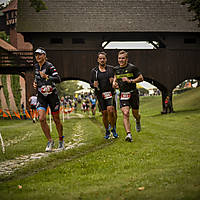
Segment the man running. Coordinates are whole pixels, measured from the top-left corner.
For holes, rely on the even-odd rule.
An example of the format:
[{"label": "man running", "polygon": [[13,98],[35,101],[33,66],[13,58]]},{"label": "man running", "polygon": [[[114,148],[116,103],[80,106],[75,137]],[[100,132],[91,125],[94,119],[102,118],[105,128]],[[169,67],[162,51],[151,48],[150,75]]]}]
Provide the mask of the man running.
[{"label": "man running", "polygon": [[130,125],[129,116],[130,106],[132,109],[132,113],[134,117],[136,120],[136,130],[138,133],[141,129],[140,119],[139,108],[139,94],[135,84],[143,81],[143,77],[140,71],[133,64],[129,63],[128,62],[128,53],[123,50],[118,53],[118,61],[119,65],[115,67],[115,77],[113,82],[113,86],[120,89],[120,107],[122,111],[123,115],[123,119],[124,127],[126,131],[127,135],[125,139],[127,141],[131,142],[132,140],[131,130]]},{"label": "man running", "polygon": [[96,99],[94,95],[93,94],[90,98],[91,108],[92,115],[95,116],[96,110]]},{"label": "man running", "polygon": [[92,69],[91,72],[91,82],[90,84],[92,88],[95,88],[95,94],[98,100],[98,101],[102,115],[103,123],[106,130],[105,137],[103,138],[108,139],[109,139],[110,135],[109,124],[109,121],[111,126],[111,131],[115,139],[119,136],[116,132],[116,119],[114,105],[114,92],[115,92],[112,86],[114,75],[114,71],[112,66],[106,64],[107,60],[105,52],[99,52],[97,58],[98,66]]},{"label": "man running", "polygon": [[45,49],[44,49],[40,47],[35,52],[35,58],[37,62],[35,65],[35,81],[33,84],[34,88],[37,88],[38,96],[38,101],[37,108],[39,116],[39,120],[41,125],[41,127],[48,141],[45,151],[48,152],[52,151],[53,145],[54,147],[54,142],[50,134],[50,130],[46,120],[46,111],[48,106],[51,106],[50,107],[54,122],[55,122],[57,131],[59,136],[59,142],[58,149],[60,150],[64,149],[63,132],[63,127],[61,123],[59,115],[60,101],[57,92],[56,88],[55,83],[60,83],[61,81],[60,77],[58,74],[56,69],[53,64],[47,61],[46,53]]},{"label": "man running", "polygon": [[31,107],[33,118],[33,123],[37,122],[36,121],[37,107],[36,109],[37,103],[37,96],[34,95],[29,98],[29,102]]}]

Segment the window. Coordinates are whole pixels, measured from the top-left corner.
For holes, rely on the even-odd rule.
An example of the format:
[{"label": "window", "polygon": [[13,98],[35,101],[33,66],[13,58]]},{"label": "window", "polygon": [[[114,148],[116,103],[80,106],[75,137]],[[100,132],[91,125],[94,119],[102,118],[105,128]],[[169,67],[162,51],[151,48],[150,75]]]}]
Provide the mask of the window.
[{"label": "window", "polygon": [[196,38],[184,38],[184,43],[187,44],[195,44],[196,42]]},{"label": "window", "polygon": [[86,41],[82,38],[72,38],[72,44],[84,44],[85,42]]},{"label": "window", "polygon": [[51,44],[63,44],[63,39],[61,38],[51,38],[50,41]]}]

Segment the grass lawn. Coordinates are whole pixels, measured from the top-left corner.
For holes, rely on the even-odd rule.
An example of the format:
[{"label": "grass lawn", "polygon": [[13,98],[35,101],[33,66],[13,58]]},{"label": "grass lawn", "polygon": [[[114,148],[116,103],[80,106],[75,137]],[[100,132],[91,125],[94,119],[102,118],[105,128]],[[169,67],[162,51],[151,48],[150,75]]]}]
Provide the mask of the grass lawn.
[{"label": "grass lawn", "polygon": [[[141,97],[142,132],[136,133],[134,129],[134,120],[131,118],[133,137],[134,142],[130,143],[124,142],[125,133],[122,121],[122,115],[119,109],[118,114],[117,131],[119,135],[119,139],[104,140],[104,130],[102,125],[100,113],[97,113],[96,118],[89,117],[88,114],[79,113],[79,115],[72,114],[73,118],[68,119],[63,123],[64,127],[65,139],[66,144],[74,144],[75,147],[59,153],[51,153],[47,156],[28,163],[9,175],[0,175],[0,199],[19,200],[32,199],[36,200],[51,199],[63,200],[74,199],[79,199],[94,200],[98,199],[113,200],[127,199],[152,200],[156,199],[169,200],[196,200],[200,199],[200,127],[199,123],[200,119],[200,87],[182,94],[174,96],[174,107],[175,113],[164,115],[160,115],[161,107],[161,96],[145,97]],[[4,139],[6,146],[6,154],[0,153],[0,164],[9,160],[13,160],[22,155],[29,155],[35,153],[44,152],[46,141],[41,130],[39,123],[33,124],[30,120],[22,121],[16,120],[14,121],[0,120],[0,131]],[[53,125],[53,137],[57,144],[57,133]],[[85,116],[80,118],[80,114]],[[19,185],[23,187],[20,190]]]}]

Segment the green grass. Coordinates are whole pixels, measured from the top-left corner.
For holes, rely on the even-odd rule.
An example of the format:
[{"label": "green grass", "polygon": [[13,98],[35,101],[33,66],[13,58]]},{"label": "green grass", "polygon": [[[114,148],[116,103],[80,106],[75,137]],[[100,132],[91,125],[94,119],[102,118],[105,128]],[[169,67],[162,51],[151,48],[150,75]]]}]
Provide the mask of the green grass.
[{"label": "green grass", "polygon": [[[64,127],[65,141],[74,143],[74,135],[81,134],[78,137],[84,145],[60,153],[52,154],[45,158],[30,163],[13,174],[0,177],[0,195],[1,199],[21,199],[19,200],[28,199],[96,199],[131,199],[152,200],[156,199],[171,200],[196,200],[200,199],[200,134],[199,130],[200,108],[200,87],[182,94],[174,96],[174,107],[175,113],[164,115],[160,115],[161,107],[161,97],[141,97],[142,133],[137,133],[133,132],[134,143],[128,143],[124,141],[125,134],[122,122],[122,114],[118,110],[118,115],[117,130],[120,137],[115,140],[104,140],[103,136],[104,132],[99,112],[95,118],[89,118],[86,113],[84,118],[76,118],[65,120]],[[39,152],[43,152],[47,141],[44,137],[39,124],[34,124],[29,120],[23,121],[15,120],[17,121],[0,120],[0,130],[5,141],[13,140],[21,137],[28,132],[31,136],[18,143],[11,145],[6,148],[6,154],[0,153],[0,161],[2,162],[23,155]],[[54,127],[52,136],[57,142],[57,135]],[[145,188],[141,191],[137,190],[140,186]],[[18,189],[17,185],[22,185],[22,189]],[[132,125],[134,125],[133,119],[131,118]]]}]

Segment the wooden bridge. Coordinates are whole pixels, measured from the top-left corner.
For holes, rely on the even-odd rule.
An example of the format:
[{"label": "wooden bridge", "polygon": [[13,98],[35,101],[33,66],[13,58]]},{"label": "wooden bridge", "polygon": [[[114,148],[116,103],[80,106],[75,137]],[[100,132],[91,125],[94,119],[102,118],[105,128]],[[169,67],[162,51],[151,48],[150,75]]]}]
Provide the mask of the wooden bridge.
[{"label": "wooden bridge", "polygon": [[[103,43],[108,43],[114,41],[147,41],[156,47],[152,50],[128,50],[129,54],[129,61],[133,63],[140,69],[144,76],[145,80],[156,86],[161,90],[163,102],[166,96],[170,95],[172,101],[172,90],[180,83],[186,79],[195,79],[200,80],[200,69],[199,65],[200,51],[200,30],[197,22],[189,21],[192,17],[193,13],[189,13],[186,6],[181,5],[180,0],[170,0],[166,1],[160,0],[126,0],[122,1],[110,0],[103,1],[95,0],[91,1],[85,0],[78,0],[70,1],[60,0],[59,2],[53,1],[46,1],[47,9],[38,13],[31,7],[28,0],[18,2],[17,25],[17,32],[22,33],[26,41],[31,43],[34,49],[40,46],[46,48],[49,61],[55,65],[63,81],[64,80],[77,79],[89,82],[90,71],[97,63],[97,52],[104,50],[108,53],[108,64],[117,65],[117,56],[118,50],[105,50],[106,45],[102,46]],[[19,54],[21,67],[14,66],[21,73],[26,72],[27,97],[32,92],[33,68],[32,62],[23,62]],[[6,72],[5,67],[1,66],[0,73],[7,73],[10,69],[10,73],[15,73],[14,67],[9,67]],[[13,11],[16,12],[16,5]],[[9,12],[8,8],[5,13]],[[26,65],[27,68],[22,68]]]}]

